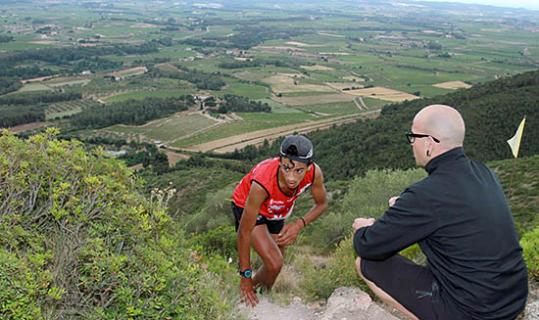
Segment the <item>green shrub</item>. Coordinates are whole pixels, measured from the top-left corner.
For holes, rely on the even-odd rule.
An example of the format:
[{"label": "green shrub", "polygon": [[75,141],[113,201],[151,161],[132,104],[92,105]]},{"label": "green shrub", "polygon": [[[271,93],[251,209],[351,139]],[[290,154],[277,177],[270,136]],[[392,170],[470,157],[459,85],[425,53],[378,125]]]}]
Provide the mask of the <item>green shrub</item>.
[{"label": "green shrub", "polygon": [[234,226],[228,225],[223,225],[211,230],[196,235],[189,241],[194,245],[200,246],[205,253],[217,254],[225,258],[231,258],[236,259],[237,255],[237,244],[236,246],[237,235]]},{"label": "green shrub", "polygon": [[148,184],[152,186],[158,186],[162,188],[171,184],[178,191],[169,202],[169,211],[171,216],[182,224],[187,232],[201,232],[209,230],[225,224],[229,225],[233,225],[233,216],[230,207],[230,198],[235,185],[241,180],[242,174],[238,172],[220,167],[214,167],[204,168],[195,167],[191,168],[183,168],[158,176],[148,178]]},{"label": "green shrub", "polygon": [[[183,222],[184,228],[189,232],[199,232],[208,231],[223,226],[233,226],[234,222],[233,214],[231,208],[231,197],[235,184],[229,184],[220,187],[222,188],[213,192],[208,192],[200,209],[192,214],[181,217],[180,221]],[[235,234],[233,230],[231,234]]]},{"label": "green shrub", "polygon": [[218,287],[211,281],[209,272],[186,242],[182,228],[166,214],[166,205],[175,190],[154,190],[148,200],[138,192],[140,183],[120,161],[104,158],[100,149],[89,155],[80,142],[55,140],[56,130],[48,129],[45,134],[37,135],[24,141],[3,130],[0,136],[0,232],[0,319],[46,319],[69,318],[101,319],[223,319],[231,317],[231,308],[224,303]]},{"label": "green shrub", "polygon": [[372,217],[377,218],[381,216],[388,207],[388,198],[399,195],[406,187],[426,176],[425,170],[420,169],[402,171],[402,170],[393,171],[385,170],[368,171],[365,177],[357,177],[350,184],[347,192],[344,196],[341,204],[323,214],[319,220],[315,224],[311,230],[306,230],[311,243],[317,246],[321,246],[330,247],[343,239],[348,235],[352,227],[355,218],[362,217]]},{"label": "green shrub", "polygon": [[[408,186],[421,179],[426,175],[425,170],[418,169],[404,171],[400,170],[394,171],[383,170],[379,171],[369,171],[365,177],[357,177],[350,184],[347,192],[343,198],[341,205],[337,206],[339,211],[331,211],[323,215],[319,224],[313,227],[312,232],[309,236],[315,244],[317,238],[319,245],[338,242],[339,244],[334,252],[330,255],[329,260],[324,266],[312,268],[310,265],[303,268],[305,276],[302,286],[310,298],[328,298],[335,289],[341,286],[359,286],[364,290],[368,289],[364,283],[357,274],[355,268],[356,255],[353,249],[352,242],[353,234],[352,225],[355,218],[360,217],[380,217],[388,207],[388,199],[399,194]],[[402,255],[419,263],[424,263],[425,259],[417,245],[404,249]]]},{"label": "green shrub", "polygon": [[535,227],[533,230],[528,232],[521,238],[520,243],[523,249],[523,255],[527,265],[529,275],[536,280],[539,280],[539,227]]},{"label": "green shrub", "polygon": [[[56,287],[52,287],[48,289],[52,277],[50,272],[43,271],[43,265],[35,260],[40,260],[45,262],[45,259],[38,257],[34,257],[35,263],[20,258],[14,253],[8,252],[4,248],[0,248],[0,315],[2,319],[38,319],[43,317],[41,306],[43,302],[35,299],[42,296],[43,300],[57,298]],[[54,294],[48,297],[49,291]],[[41,272],[34,272],[37,270]]]},{"label": "green shrub", "polygon": [[342,286],[359,287],[363,290],[367,290],[367,286],[359,277],[356,272],[355,265],[356,256],[351,244],[353,236],[349,235],[337,246],[335,251],[331,254],[327,263],[323,265],[314,267],[310,261],[306,261],[302,267],[304,278],[300,285],[302,289],[306,292],[309,299],[327,299],[333,292],[337,288]]}]

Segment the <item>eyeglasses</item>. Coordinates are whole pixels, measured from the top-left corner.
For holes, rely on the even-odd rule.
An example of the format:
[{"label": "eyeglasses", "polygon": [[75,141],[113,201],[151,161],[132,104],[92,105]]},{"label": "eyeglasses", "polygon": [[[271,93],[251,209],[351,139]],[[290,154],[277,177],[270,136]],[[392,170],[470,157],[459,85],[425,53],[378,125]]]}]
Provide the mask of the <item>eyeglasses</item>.
[{"label": "eyeglasses", "polygon": [[441,141],[435,137],[431,135],[425,134],[417,134],[412,132],[408,132],[406,133],[405,134],[406,138],[409,144],[413,144],[414,143],[416,138],[419,138],[430,137],[437,143],[439,143]]}]

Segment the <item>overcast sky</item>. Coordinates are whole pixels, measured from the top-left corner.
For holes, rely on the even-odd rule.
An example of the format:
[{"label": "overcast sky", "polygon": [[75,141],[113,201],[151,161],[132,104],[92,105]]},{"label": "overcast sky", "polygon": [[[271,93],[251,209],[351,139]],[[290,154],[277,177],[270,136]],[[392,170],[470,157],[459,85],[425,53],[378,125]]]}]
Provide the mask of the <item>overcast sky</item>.
[{"label": "overcast sky", "polygon": [[503,7],[524,8],[528,9],[539,10],[539,0],[513,0],[515,1],[507,0],[426,0],[426,1],[449,2],[457,2],[466,3],[483,4]]}]

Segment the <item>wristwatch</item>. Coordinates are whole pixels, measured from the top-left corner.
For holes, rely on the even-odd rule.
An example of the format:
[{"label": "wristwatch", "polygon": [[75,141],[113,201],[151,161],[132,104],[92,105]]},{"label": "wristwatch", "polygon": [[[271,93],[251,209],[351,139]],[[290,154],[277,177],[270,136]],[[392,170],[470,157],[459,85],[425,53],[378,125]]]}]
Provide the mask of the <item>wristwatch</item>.
[{"label": "wristwatch", "polygon": [[248,268],[244,270],[243,271],[239,270],[239,275],[243,278],[250,279],[252,276],[252,269]]}]

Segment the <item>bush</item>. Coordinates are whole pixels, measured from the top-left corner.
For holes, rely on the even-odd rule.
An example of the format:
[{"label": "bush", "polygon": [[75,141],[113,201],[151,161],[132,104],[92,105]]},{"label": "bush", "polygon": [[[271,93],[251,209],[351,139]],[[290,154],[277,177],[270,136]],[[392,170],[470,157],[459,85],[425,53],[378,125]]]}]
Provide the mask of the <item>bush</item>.
[{"label": "bush", "polygon": [[193,245],[200,246],[204,252],[208,254],[219,255],[225,258],[237,258],[236,234],[235,227],[230,225],[223,225],[213,229],[196,235],[190,240]]},{"label": "bush", "polygon": [[533,230],[528,232],[521,238],[520,243],[523,249],[523,254],[528,270],[529,277],[539,281],[539,227],[535,227]]},{"label": "bush", "polygon": [[229,184],[214,192],[206,195],[204,202],[199,210],[190,215],[182,217],[179,221],[183,221],[185,230],[189,232],[203,232],[223,226],[234,226],[234,220],[231,208],[231,203],[230,198],[235,186],[234,184]]},{"label": "bush", "polygon": [[165,212],[165,207],[173,191],[155,191],[149,200],[139,193],[140,183],[120,161],[104,158],[102,150],[97,149],[94,154],[88,154],[80,142],[55,140],[57,130],[48,128],[45,134],[32,136],[26,142],[5,131],[0,134],[0,230],[0,319],[76,318],[93,319],[218,319],[229,318],[230,308],[222,302],[217,281],[210,281],[207,267],[201,265],[197,255],[187,244],[181,228]]},{"label": "bush", "polygon": [[388,199],[399,194],[408,186],[426,176],[425,170],[420,169],[406,171],[398,170],[394,171],[384,170],[368,171],[365,177],[357,177],[351,182],[348,190],[342,201],[342,204],[321,216],[320,221],[316,223],[316,230],[306,230],[309,234],[309,238],[312,243],[321,246],[330,246],[342,240],[350,232],[354,219],[358,217],[370,217],[377,218],[381,216],[387,208],[388,204]]},{"label": "bush", "polygon": [[[308,234],[312,243],[324,244],[340,242],[335,250],[331,255],[325,266],[316,268],[309,266],[305,268],[305,279],[302,286],[311,298],[328,298],[335,289],[341,286],[360,286],[363,291],[367,289],[366,285],[358,276],[355,269],[355,262],[356,256],[352,244],[353,233],[352,224],[356,217],[370,217],[377,218],[381,216],[388,207],[388,199],[398,194],[411,184],[423,178],[426,174],[424,170],[417,169],[404,171],[400,170],[392,171],[384,170],[368,171],[365,177],[357,177],[350,184],[346,193],[336,211],[331,211],[323,215],[319,225]],[[401,252],[404,256],[419,263],[424,263],[425,259],[418,246],[414,245]]]},{"label": "bush", "polygon": [[311,262],[304,263],[302,270],[305,279],[300,283],[301,288],[305,290],[309,299],[327,299],[333,292],[337,288],[342,286],[355,287],[361,287],[362,290],[367,290],[367,286],[358,276],[355,269],[355,262],[356,256],[352,246],[352,235],[350,234],[337,246],[335,251],[330,256],[329,260],[325,265],[313,267]]},{"label": "bush", "polygon": [[[50,272],[42,270],[45,260],[43,256],[35,255],[26,259],[21,259],[14,253],[10,252],[3,248],[0,248],[0,314],[3,318],[12,319],[38,319],[43,317],[41,306],[42,302],[35,299],[39,297],[48,298],[52,300],[56,298],[59,291],[55,286],[48,289],[52,276]],[[51,292],[50,298],[47,294]],[[39,272],[34,271],[39,270]]]}]

